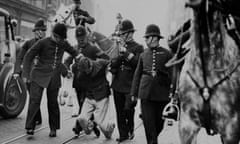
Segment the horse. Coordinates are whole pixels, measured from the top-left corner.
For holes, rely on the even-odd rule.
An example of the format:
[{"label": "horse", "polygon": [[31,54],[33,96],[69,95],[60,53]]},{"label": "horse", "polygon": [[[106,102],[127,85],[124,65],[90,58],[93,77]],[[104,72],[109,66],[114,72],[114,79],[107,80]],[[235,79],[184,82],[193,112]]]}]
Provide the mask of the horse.
[{"label": "horse", "polygon": [[225,9],[226,4],[235,2],[238,0],[187,0],[186,5],[189,8],[193,9],[193,18],[191,22],[191,47],[190,51],[185,58],[185,62],[182,67],[179,82],[180,115],[179,126],[179,133],[181,144],[197,144],[197,136],[201,128],[205,128],[208,135],[220,134],[222,144],[238,144],[240,140],[240,79],[239,48],[233,38],[228,33],[226,26],[226,20],[229,14],[234,15],[234,9]]}]

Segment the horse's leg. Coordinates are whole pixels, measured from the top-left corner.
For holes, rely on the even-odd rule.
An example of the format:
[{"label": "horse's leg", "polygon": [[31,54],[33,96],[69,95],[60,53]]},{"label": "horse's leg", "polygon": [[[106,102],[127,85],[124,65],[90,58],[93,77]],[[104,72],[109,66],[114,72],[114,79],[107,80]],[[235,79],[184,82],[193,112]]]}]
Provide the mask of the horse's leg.
[{"label": "horse's leg", "polygon": [[[226,121],[227,122],[222,124],[217,126],[222,129],[219,130],[219,132],[221,136],[221,140],[223,144],[239,144],[240,138],[240,123],[239,114],[235,113],[234,116],[235,117],[225,117],[221,119],[220,120],[217,124],[221,124],[220,122],[222,121]],[[224,127],[221,126],[224,125]]]},{"label": "horse's leg", "polygon": [[224,135],[219,136],[221,137],[221,140],[222,144],[239,144],[239,143],[240,137],[239,139],[240,135],[233,136],[229,136],[231,137]]},{"label": "horse's leg", "polygon": [[197,144],[197,136],[199,132],[200,128],[190,117],[189,114],[182,112],[181,111],[181,115],[179,123],[179,133],[181,144]]}]

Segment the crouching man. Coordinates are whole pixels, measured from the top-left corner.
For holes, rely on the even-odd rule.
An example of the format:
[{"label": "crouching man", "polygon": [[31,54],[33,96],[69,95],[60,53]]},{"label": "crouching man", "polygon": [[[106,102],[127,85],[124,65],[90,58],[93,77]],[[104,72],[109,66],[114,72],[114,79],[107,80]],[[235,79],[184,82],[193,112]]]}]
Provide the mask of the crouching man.
[{"label": "crouching man", "polygon": [[[107,118],[106,117],[109,105],[109,101],[110,89],[109,84],[106,78],[106,70],[108,63],[109,65],[109,60],[102,59],[92,60],[80,54],[78,57],[79,57],[76,61],[77,66],[79,67],[79,71],[78,75],[84,75],[84,76],[86,83],[87,90],[86,91],[86,98],[83,104],[82,111],[76,121],[76,125],[75,128],[80,127],[80,129],[83,129],[86,134],[90,134],[93,130],[94,124],[95,122],[107,139],[110,139],[116,124],[107,122]],[[92,115],[94,115],[94,120],[91,119]]]}]

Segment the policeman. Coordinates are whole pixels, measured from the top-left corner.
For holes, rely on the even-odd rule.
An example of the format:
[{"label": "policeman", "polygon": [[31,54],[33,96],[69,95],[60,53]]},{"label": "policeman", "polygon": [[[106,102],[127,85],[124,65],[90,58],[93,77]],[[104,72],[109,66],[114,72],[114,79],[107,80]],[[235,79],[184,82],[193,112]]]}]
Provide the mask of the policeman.
[{"label": "policeman", "polygon": [[133,36],[135,30],[133,24],[130,20],[125,20],[121,22],[120,31],[120,36],[123,41],[123,43],[119,48],[120,53],[119,56],[113,59],[110,66],[111,67],[111,71],[114,76],[112,84],[114,99],[117,115],[117,121],[119,133],[120,137],[116,141],[120,142],[124,141],[128,139],[133,139],[134,135],[134,112],[135,112],[134,108],[131,104],[130,97],[130,92],[133,75],[136,67],[139,56],[143,51],[143,46],[134,41]]},{"label": "policeman", "polygon": [[[75,57],[77,55],[77,51],[65,40],[67,36],[67,29],[65,24],[57,23],[53,28],[51,36],[40,40],[28,50],[24,58],[23,69],[23,76],[30,80],[30,99],[25,128],[26,128],[27,134],[34,135],[35,123],[34,119],[40,107],[42,95],[44,88],[46,88],[47,94],[48,104],[47,102],[49,117],[50,132],[49,137],[56,137],[56,130],[60,128],[60,113],[59,106],[57,100],[59,89],[61,85],[61,74],[63,66],[61,63],[64,51],[66,51],[70,54]],[[31,64],[36,55],[38,58],[38,63],[31,68]]]},{"label": "policeman", "polygon": [[[20,52],[17,56],[17,57],[14,69],[14,77],[19,77],[22,71],[21,64],[22,66],[23,59],[26,53],[33,45],[34,44],[39,40],[45,37],[45,32],[47,28],[43,19],[40,19],[35,23],[33,31],[35,36],[35,37],[29,40],[24,43]],[[36,115],[34,119],[34,120],[38,126],[40,123],[41,125],[42,121],[41,113],[40,108]],[[30,91],[30,79],[26,80],[25,79],[28,91]],[[33,61],[37,61],[37,56],[36,59]],[[32,67],[34,64],[35,63],[32,63]]]},{"label": "policeman", "polygon": [[145,34],[145,41],[148,48],[144,50],[144,51],[140,56],[136,70],[134,76],[131,91],[132,101],[135,101],[138,96],[141,100],[142,119],[144,124],[145,132],[148,144],[158,144],[157,138],[162,130],[164,125],[164,121],[162,118],[162,111],[165,106],[169,101],[169,94],[171,79],[171,69],[165,67],[165,63],[173,56],[168,50],[164,48],[159,45],[159,41],[164,37],[160,35],[160,30],[158,26],[154,24],[151,24],[147,26]]},{"label": "policeman", "polygon": [[79,25],[85,26],[85,23],[92,24],[96,23],[95,22],[95,19],[91,16],[90,16],[88,12],[83,10],[80,8],[81,2],[81,0],[73,0],[73,1],[75,5],[75,7],[73,11],[73,15],[75,20],[75,24],[78,26]]}]

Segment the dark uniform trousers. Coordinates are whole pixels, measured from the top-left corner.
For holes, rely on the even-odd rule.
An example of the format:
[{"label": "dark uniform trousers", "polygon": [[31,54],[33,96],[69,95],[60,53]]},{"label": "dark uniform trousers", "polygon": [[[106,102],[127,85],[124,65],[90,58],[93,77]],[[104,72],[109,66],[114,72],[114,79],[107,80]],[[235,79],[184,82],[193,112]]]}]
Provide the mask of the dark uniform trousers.
[{"label": "dark uniform trousers", "polygon": [[[37,41],[37,39],[35,38],[33,38],[29,40],[24,43],[20,52],[17,56],[17,57],[14,69],[14,73],[21,73],[22,71],[21,65],[23,61],[23,59],[25,55],[29,48],[30,49]],[[41,123],[42,121],[41,111],[40,108],[35,117],[35,121],[37,121]],[[27,82],[26,84],[28,92],[30,93],[30,82]],[[32,65],[33,67],[33,64]]]},{"label": "dark uniform trousers", "polygon": [[163,102],[159,102],[142,99],[141,102],[141,106],[143,122],[145,128],[145,132],[148,143],[149,144],[157,144],[158,142],[157,138],[162,130],[164,125],[164,121],[162,117],[162,113],[164,108],[168,102],[169,101]]},{"label": "dark uniform trousers", "polygon": [[[34,118],[34,122],[38,121],[41,122],[42,122],[42,118],[41,113],[40,107],[36,114]],[[29,92],[29,96],[30,94],[31,84],[32,83],[28,82],[26,84],[28,92]]]},{"label": "dark uniform trousers", "polygon": [[[52,80],[51,79],[49,85],[46,90],[47,94],[47,103],[49,119],[49,123],[50,129],[60,129],[60,112],[58,102],[57,100],[59,88],[55,86]],[[26,123],[26,129],[35,129],[35,123],[34,119],[37,114],[38,110],[40,109],[40,105],[44,88],[40,86],[35,82],[31,82],[30,89],[30,96],[31,94],[30,101],[28,111],[28,115]]]},{"label": "dark uniform trousers", "polygon": [[120,137],[128,137],[128,132],[133,133],[134,129],[134,117],[135,109],[133,108],[126,108],[126,103],[130,97],[129,93],[123,93],[115,91],[113,91],[114,97],[114,101],[116,109],[117,115],[117,119],[118,127],[120,135]]},{"label": "dark uniform trousers", "polygon": [[147,48],[140,56],[137,67],[135,71],[131,91],[131,95],[138,96],[141,100],[141,107],[142,115],[145,131],[147,142],[149,144],[157,144],[158,142],[157,140],[158,136],[162,130],[164,125],[164,121],[162,118],[162,113],[164,108],[169,101],[169,93],[172,73],[172,69],[165,67],[165,63],[173,56],[167,49],[160,47],[152,49]]},{"label": "dark uniform trousers", "polygon": [[[135,69],[137,65],[140,53],[144,52],[143,51],[143,46],[134,41],[128,41],[130,42],[126,42],[126,46],[127,52],[121,56],[114,58],[111,63],[110,68],[111,66],[111,71],[114,76],[112,84],[113,93],[116,111],[117,113],[117,121],[120,138],[125,138],[129,136],[129,134],[132,134],[134,130],[134,117],[135,109],[131,105],[130,93],[132,81]],[[134,55],[132,59],[130,60],[127,59],[127,58],[130,52]]]}]

